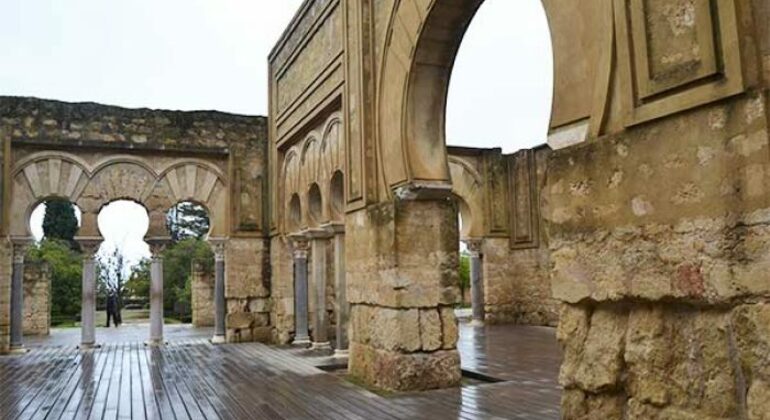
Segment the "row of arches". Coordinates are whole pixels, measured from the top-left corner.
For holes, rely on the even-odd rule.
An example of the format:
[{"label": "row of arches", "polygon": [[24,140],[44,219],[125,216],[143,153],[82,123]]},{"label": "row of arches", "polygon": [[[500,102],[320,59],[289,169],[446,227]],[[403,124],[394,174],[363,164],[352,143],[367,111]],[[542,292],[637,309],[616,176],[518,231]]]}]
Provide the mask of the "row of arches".
[{"label": "row of arches", "polygon": [[28,221],[33,210],[40,203],[53,198],[65,199],[77,205],[82,213],[80,236],[99,236],[97,216],[103,207],[113,201],[125,199],[141,204],[147,211],[149,219],[148,236],[164,236],[166,232],[166,212],[177,203],[187,201],[198,203],[207,209],[211,215],[211,236],[226,236],[226,178],[221,168],[209,161],[198,159],[173,159],[145,158],[133,156],[115,156],[91,163],[79,156],[61,152],[40,152],[22,159],[16,164],[12,172],[14,192],[10,206],[11,228],[10,234],[14,237],[31,237],[31,232]]}]

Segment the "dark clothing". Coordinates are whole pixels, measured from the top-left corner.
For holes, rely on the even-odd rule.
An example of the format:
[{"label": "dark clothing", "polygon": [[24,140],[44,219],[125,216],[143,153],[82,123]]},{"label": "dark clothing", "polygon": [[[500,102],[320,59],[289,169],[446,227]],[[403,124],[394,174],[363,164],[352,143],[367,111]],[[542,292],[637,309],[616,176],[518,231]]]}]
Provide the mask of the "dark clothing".
[{"label": "dark clothing", "polygon": [[120,325],[121,321],[120,313],[118,307],[118,302],[117,298],[113,295],[109,295],[107,299],[106,311],[107,313],[107,323],[106,327],[110,327],[110,320],[112,319],[113,323],[116,327]]}]

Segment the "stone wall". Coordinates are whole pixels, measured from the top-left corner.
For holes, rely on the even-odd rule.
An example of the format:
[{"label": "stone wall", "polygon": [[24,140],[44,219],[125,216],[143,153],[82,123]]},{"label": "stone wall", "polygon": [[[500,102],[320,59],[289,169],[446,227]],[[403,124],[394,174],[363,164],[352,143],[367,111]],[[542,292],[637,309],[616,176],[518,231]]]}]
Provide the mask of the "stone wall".
[{"label": "stone wall", "polygon": [[12,259],[12,247],[8,241],[4,239],[0,239],[0,354],[9,352],[10,346],[10,295],[11,281]]},{"label": "stone wall", "polygon": [[24,300],[23,323],[23,331],[24,335],[47,335],[50,333],[51,311],[51,273],[48,264],[44,263],[37,263],[25,262],[24,269]]},{"label": "stone wall", "polygon": [[272,335],[272,329],[270,325],[270,315],[272,306],[269,274],[267,260],[269,251],[264,240],[230,238],[226,250],[226,270],[225,295],[227,303],[227,314],[226,318],[227,338],[228,342],[239,341],[253,341],[270,342]]},{"label": "stone wall", "polygon": [[767,414],[770,394],[765,361],[770,353],[768,342],[767,304],[770,293],[770,172],[766,92],[753,91],[740,97],[693,110],[650,124],[630,128],[587,145],[556,152],[550,161],[547,199],[554,296],[564,302],[558,335],[566,351],[560,377],[565,390],[564,409],[569,418],[620,418],[624,412],[632,418],[758,418]]},{"label": "stone wall", "polygon": [[214,277],[213,273],[206,272],[205,268],[199,263],[193,263],[193,267],[191,275],[192,324],[196,327],[210,327],[214,326],[215,309],[214,294]]}]

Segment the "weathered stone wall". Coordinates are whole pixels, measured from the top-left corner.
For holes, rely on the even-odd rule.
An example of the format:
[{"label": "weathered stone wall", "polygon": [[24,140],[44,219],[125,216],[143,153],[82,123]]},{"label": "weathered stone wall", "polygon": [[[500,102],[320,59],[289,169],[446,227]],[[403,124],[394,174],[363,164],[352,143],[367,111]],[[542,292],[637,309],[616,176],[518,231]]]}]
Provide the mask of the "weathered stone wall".
[{"label": "weathered stone wall", "polygon": [[770,170],[766,92],[755,90],[736,98],[675,115],[651,124],[632,127],[583,146],[555,152],[550,162],[547,199],[554,296],[565,303],[558,335],[566,350],[560,379],[565,388],[564,411],[571,418],[621,418],[624,412],[632,418],[760,418],[767,413],[770,394],[765,363],[769,354],[767,338],[767,302],[770,295]]},{"label": "weathered stone wall", "polygon": [[270,251],[272,296],[273,308],[272,323],[274,327],[273,336],[273,342],[277,344],[290,344],[295,328],[293,260],[291,250],[283,237],[276,236],[271,239]]},{"label": "weathered stone wall", "polygon": [[225,295],[227,302],[227,311],[226,324],[228,341],[254,341],[269,342],[272,336],[272,329],[270,325],[270,316],[272,305],[270,297],[270,282],[267,261],[269,251],[266,247],[266,242],[262,240],[231,238],[228,242],[226,253],[226,270]]},{"label": "weathered stone wall", "polygon": [[215,309],[214,294],[214,278],[213,273],[206,272],[205,268],[199,263],[193,263],[193,267],[191,275],[192,324],[196,327],[209,327],[214,326]]},{"label": "weathered stone wall", "polygon": [[24,335],[47,335],[50,333],[51,311],[51,276],[50,267],[45,263],[37,263],[25,262],[24,271],[24,300],[23,323],[23,331]]}]

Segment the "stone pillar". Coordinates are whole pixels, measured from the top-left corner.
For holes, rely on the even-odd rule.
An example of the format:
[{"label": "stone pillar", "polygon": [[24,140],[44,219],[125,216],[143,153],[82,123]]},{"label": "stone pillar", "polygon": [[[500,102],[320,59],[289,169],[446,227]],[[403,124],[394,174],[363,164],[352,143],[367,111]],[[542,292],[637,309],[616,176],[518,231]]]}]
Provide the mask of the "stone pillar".
[{"label": "stone pillar", "polygon": [[312,283],[314,287],[313,294],[315,312],[314,317],[312,348],[322,350],[331,350],[331,345],[328,337],[329,323],[329,318],[326,306],[327,268],[327,247],[332,234],[325,229],[313,229],[308,231],[308,235],[311,239],[312,249],[312,273],[313,279]]},{"label": "stone pillar", "polygon": [[214,292],[215,310],[214,335],[212,339],[212,343],[217,344],[221,344],[226,342],[226,314],[225,281],[225,254],[226,240],[222,239],[210,240],[215,256],[215,283]]},{"label": "stone pillar", "polygon": [[23,315],[24,305],[23,300],[24,292],[23,288],[24,270],[24,259],[30,242],[27,240],[13,240],[13,260],[11,290],[11,294],[10,343],[10,348],[11,352],[25,352],[23,344]]},{"label": "stone pillar", "polygon": [[405,187],[395,191],[393,201],[373,205],[346,215],[346,274],[348,300],[350,304],[350,344],[349,367],[350,374],[370,386],[397,391],[424,390],[459,386],[461,380],[460,357],[457,350],[458,330],[454,307],[459,300],[459,262],[457,212],[450,193],[451,189],[447,186],[434,188]]},{"label": "stone pillar", "polygon": [[470,256],[470,275],[472,311],[472,325],[477,326],[484,325],[485,317],[485,310],[482,262],[482,251],[481,253],[482,244],[482,240],[467,240],[466,243]]},{"label": "stone pillar", "polygon": [[162,240],[149,240],[152,255],[150,272],[151,276],[150,293],[150,338],[147,345],[155,346],[164,344],[163,334],[164,314],[163,283],[163,264],[162,253],[167,242]]},{"label": "stone pillar", "polygon": [[349,344],[348,339],[349,313],[349,304],[347,300],[346,286],[345,259],[345,235],[344,224],[340,223],[336,223],[324,226],[333,236],[334,249],[335,299],[336,335],[335,356],[340,357],[347,357]]},{"label": "stone pillar", "polygon": [[310,343],[308,319],[308,240],[303,236],[299,235],[295,235],[290,238],[292,247],[294,266],[294,272],[295,336],[293,341],[293,345],[307,347]]},{"label": "stone pillar", "polygon": [[83,260],[82,287],[81,316],[81,349],[87,349],[96,347],[95,319],[96,305],[96,270],[95,255],[102,241],[102,238],[82,239],[78,237],[77,241],[81,247]]}]

